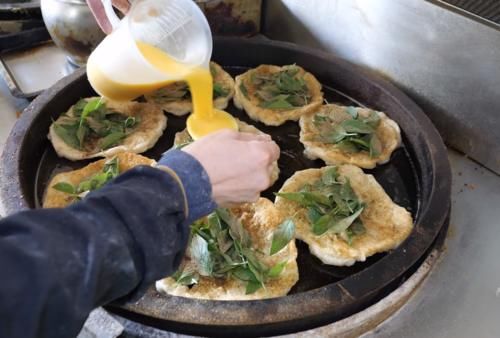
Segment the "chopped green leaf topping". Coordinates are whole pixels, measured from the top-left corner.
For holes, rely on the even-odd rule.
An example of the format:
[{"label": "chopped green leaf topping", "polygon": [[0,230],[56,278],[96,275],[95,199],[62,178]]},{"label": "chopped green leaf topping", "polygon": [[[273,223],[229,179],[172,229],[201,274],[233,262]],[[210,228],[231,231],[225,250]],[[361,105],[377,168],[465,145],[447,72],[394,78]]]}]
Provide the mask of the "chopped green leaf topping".
[{"label": "chopped green leaf topping", "polygon": [[54,132],[68,145],[73,148],[80,149],[80,142],[77,136],[78,124],[73,123],[68,125],[66,121],[65,123],[59,123],[61,124],[55,123],[53,124]]},{"label": "chopped green leaf topping", "polygon": [[214,83],[213,86],[213,98],[215,99],[221,97],[225,97],[229,94],[229,90],[228,90],[218,83]]},{"label": "chopped green leaf topping", "polygon": [[293,239],[295,231],[295,224],[292,219],[288,219],[281,223],[278,227],[273,234],[272,243],[270,251],[270,255],[273,255],[281,250]]},{"label": "chopped green leaf topping", "polygon": [[341,122],[335,121],[329,116],[319,113],[314,116],[313,123],[318,130],[320,135],[313,140],[325,143],[336,144],[338,148],[346,152],[356,153],[362,151],[369,152],[371,157],[375,157],[379,156],[382,150],[382,144],[376,133],[376,131],[380,123],[380,118],[376,112],[372,111],[368,117],[361,116],[355,107],[347,107],[346,112],[348,117]]},{"label": "chopped green leaf topping", "polygon": [[128,116],[106,108],[101,99],[92,99],[92,100],[80,99],[73,107],[72,111],[63,115],[59,122],[54,123],[53,127],[56,134],[68,145],[76,149],[83,150],[96,144],[100,149],[105,150],[117,144],[130,134],[135,127],[140,123],[139,119],[131,116]]},{"label": "chopped green leaf topping", "polygon": [[194,268],[186,268],[183,270],[179,270],[173,275],[172,276],[178,284],[188,286],[192,285],[197,284],[199,280],[199,276],[196,272]]},{"label": "chopped green leaf topping", "polygon": [[52,188],[65,193],[77,200],[81,199],[87,192],[99,189],[103,186],[108,182],[119,175],[119,162],[117,157],[114,157],[106,162],[101,171],[82,181],[76,186],[66,182],[60,182],[51,187]]},{"label": "chopped green leaf topping", "polygon": [[[307,105],[310,101],[311,95],[304,79],[299,73],[299,68],[294,65],[286,66],[279,72],[271,74],[261,74],[254,72],[251,75],[251,81],[256,90],[256,95],[261,101],[260,106],[267,109],[286,110]],[[247,98],[249,94],[242,91]]]},{"label": "chopped green leaf topping", "polygon": [[72,195],[76,193],[76,190],[74,186],[66,182],[60,182],[56,184],[52,187],[52,188],[61,192]]},{"label": "chopped green leaf topping", "polygon": [[248,91],[246,87],[242,81],[239,87],[240,90],[244,96],[248,99],[249,97]]},{"label": "chopped green leaf topping", "polygon": [[304,186],[300,192],[290,193],[278,193],[277,196],[299,203],[303,207],[307,209],[307,213],[311,226],[311,230],[315,235],[319,236],[329,232],[339,234],[344,238],[347,232],[351,239],[354,236],[361,233],[362,224],[359,217],[365,207],[353,191],[348,180],[339,176],[338,172],[336,167],[332,167],[323,173],[322,178],[310,185]]},{"label": "chopped green leaf topping", "polygon": [[215,66],[211,63],[210,63],[209,67],[211,75],[214,78],[217,74],[217,70]]},{"label": "chopped green leaf topping", "polygon": [[[269,278],[278,278],[286,265],[287,260],[269,268],[259,261],[258,254],[252,247],[252,242],[250,236],[240,221],[231,214],[229,210],[220,208],[206,218],[193,223],[191,227],[191,238],[188,251],[190,260],[176,272],[173,277],[179,284],[190,286],[197,283],[200,276],[208,276],[216,278],[236,278],[246,283],[246,293],[250,294],[263,287]],[[278,252],[292,239],[295,226],[292,221],[285,221],[275,232],[273,237],[277,240],[272,242]]]}]

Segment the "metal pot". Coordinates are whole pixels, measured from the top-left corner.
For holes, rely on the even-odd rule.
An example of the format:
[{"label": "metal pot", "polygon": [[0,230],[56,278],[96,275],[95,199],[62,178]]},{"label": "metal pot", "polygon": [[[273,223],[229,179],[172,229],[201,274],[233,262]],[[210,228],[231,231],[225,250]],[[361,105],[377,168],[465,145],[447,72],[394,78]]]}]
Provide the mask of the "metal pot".
[{"label": "metal pot", "polygon": [[88,57],[93,49],[98,45],[105,35],[98,26],[89,8],[84,0],[41,0],[41,7],[44,22],[53,40],[57,46],[65,51],[68,55],[68,60],[72,63],[78,66],[84,66]]}]

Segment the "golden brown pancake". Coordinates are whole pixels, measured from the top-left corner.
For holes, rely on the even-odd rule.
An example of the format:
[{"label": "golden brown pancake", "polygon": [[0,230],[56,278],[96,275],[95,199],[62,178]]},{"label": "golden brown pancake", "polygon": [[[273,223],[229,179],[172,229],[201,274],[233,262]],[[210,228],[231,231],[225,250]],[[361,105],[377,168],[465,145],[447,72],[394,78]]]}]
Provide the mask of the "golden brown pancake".
[{"label": "golden brown pancake", "polygon": [[[76,186],[86,179],[101,171],[109,158],[96,161],[80,169],[56,174],[49,183],[45,192],[43,202],[43,208],[60,208],[68,206],[74,201],[73,197],[66,193],[57,190],[52,187],[58,183],[65,182]],[[153,160],[137,154],[124,152],[116,155],[118,159],[119,172],[121,173],[139,165],[147,165],[151,166],[157,163]]]},{"label": "golden brown pancake", "polygon": [[[261,101],[256,95],[257,88],[252,83],[252,74],[270,74],[277,73],[289,66],[285,66],[281,67],[272,65],[261,65],[242,74],[236,77],[234,103],[239,109],[244,109],[250,118],[271,126],[278,126],[289,120],[296,121],[302,116],[318,108],[323,103],[323,94],[321,90],[321,85],[314,76],[298,66],[296,66],[299,70],[298,74],[303,77],[311,97],[307,105],[299,107],[287,109],[272,109],[260,107]],[[245,94],[242,90],[242,86],[247,90]]]},{"label": "golden brown pancake", "polygon": [[[404,208],[395,204],[372,175],[364,174],[361,169],[352,165],[337,165],[339,175],[348,179],[355,194],[366,205],[360,217],[367,232],[354,237],[351,246],[337,234],[327,232],[319,236],[312,233],[311,226],[307,213],[307,209],[294,202],[278,196],[275,202],[276,206],[281,212],[294,217],[296,228],[296,237],[307,243],[312,254],[319,258],[325,264],[341,266],[351,266],[357,261],[365,261],[369,256],[396,248],[408,237],[412,230],[413,224],[411,214]],[[324,167],[320,169],[309,169],[297,172],[285,182],[280,192],[299,192],[304,186],[320,179],[325,171],[331,167]]]},{"label": "golden brown pancake", "polygon": [[[171,277],[156,282],[157,291],[172,295],[193,298],[219,300],[246,300],[278,297],[286,295],[298,280],[298,269],[296,261],[297,250],[293,239],[287,246],[273,256],[261,254],[256,254],[260,262],[269,267],[287,260],[286,266],[278,278],[268,280],[264,287],[251,294],[245,294],[246,288],[245,283],[235,278],[222,278],[200,277],[199,283],[191,287],[180,285]],[[250,236],[253,248],[257,251],[268,253],[271,245],[273,232],[285,219],[272,202],[264,198],[260,198],[257,203],[247,203],[231,209],[232,213],[237,216]]]},{"label": "golden brown pancake", "polygon": [[[368,169],[373,168],[378,164],[383,164],[388,162],[394,150],[398,148],[401,144],[401,140],[400,129],[396,122],[390,119],[383,112],[376,112],[380,118],[380,123],[376,130],[376,134],[382,146],[382,151],[377,156],[371,157],[368,151],[352,152],[346,151],[334,144],[325,143],[318,140],[317,141],[319,130],[314,123],[314,117],[319,114],[324,116],[328,116],[334,121],[339,123],[352,117],[346,112],[346,107],[333,104],[324,105],[314,113],[302,116],[299,123],[301,128],[300,135],[300,141],[305,146],[304,155],[308,158],[314,160],[320,158],[328,165],[345,164],[351,164]],[[369,116],[372,110],[364,108],[357,108],[358,114],[362,116]]]},{"label": "golden brown pancake", "polygon": [[[154,146],[154,145],[161,136],[167,124],[167,118],[157,106],[148,103],[111,101],[104,98],[102,99],[108,108],[125,115],[135,117],[139,122],[132,132],[127,136],[117,145],[105,150],[99,149],[97,145],[91,147],[91,149],[81,150],[72,147],[64,142],[55,132],[53,123],[50,128],[48,137],[51,141],[57,154],[60,156],[74,161],[99,157],[109,157],[122,152],[142,153]],[[72,116],[73,106],[68,111],[68,115]],[[65,118],[61,115],[55,122],[55,123]],[[96,98],[87,98],[88,101]]]}]

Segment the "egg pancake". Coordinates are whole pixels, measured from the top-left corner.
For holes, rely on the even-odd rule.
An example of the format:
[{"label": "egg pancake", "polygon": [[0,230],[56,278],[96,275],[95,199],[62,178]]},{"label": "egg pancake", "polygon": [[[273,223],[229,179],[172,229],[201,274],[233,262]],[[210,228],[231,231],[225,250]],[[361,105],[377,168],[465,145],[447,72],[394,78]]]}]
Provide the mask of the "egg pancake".
[{"label": "egg pancake", "polygon": [[[278,297],[286,295],[298,280],[298,269],[296,261],[297,250],[293,239],[279,252],[271,256],[267,255],[270,249],[274,230],[285,220],[282,213],[278,211],[272,202],[264,198],[260,198],[256,203],[249,203],[230,209],[231,213],[239,219],[251,238],[253,248],[259,261],[269,268],[279,263],[287,262],[278,278],[270,279],[265,283],[265,287],[247,295],[245,283],[241,280],[229,277],[218,278],[201,276],[197,284],[190,287],[179,284],[171,277],[156,282],[156,287],[159,292],[182,297],[217,300],[248,300]],[[185,256],[185,260],[189,261],[189,257]]]},{"label": "egg pancake", "polygon": [[[296,121],[302,116],[318,108],[323,103],[323,94],[321,90],[321,85],[313,75],[307,72],[301,67],[294,65],[285,66],[281,67],[272,65],[261,65],[242,74],[236,77],[234,103],[239,109],[244,109],[250,118],[270,126],[278,126],[290,120]],[[285,74],[281,78],[279,74]]]},{"label": "egg pancake", "polygon": [[[404,208],[395,204],[372,175],[364,174],[360,168],[352,165],[338,165],[337,170],[339,175],[348,180],[356,196],[365,205],[360,217],[366,232],[355,236],[350,244],[338,234],[327,232],[319,236],[314,234],[311,229],[311,224],[307,209],[296,202],[277,196],[275,203],[277,207],[281,212],[293,217],[296,225],[296,238],[307,243],[312,254],[319,258],[325,264],[340,266],[351,266],[357,261],[365,261],[369,256],[396,248],[410,235],[413,225],[411,214]],[[322,176],[330,167],[324,167],[320,169],[309,169],[297,172],[285,182],[280,192],[299,192],[307,184],[320,180]]]},{"label": "egg pancake", "polygon": [[[135,127],[122,139],[111,147],[104,149],[101,147],[98,140],[91,139],[80,149],[65,142],[56,131],[56,124],[64,124],[67,119],[74,119],[74,105],[64,114],[61,115],[50,127],[48,137],[51,141],[57,154],[60,156],[74,161],[99,157],[109,157],[122,152],[142,153],[154,146],[154,145],[161,136],[167,124],[167,118],[157,106],[148,103],[130,102],[122,102],[112,101],[102,98],[102,101],[107,109],[114,111],[122,115],[133,118],[137,123]],[[91,100],[100,98],[85,98],[87,102]]]},{"label": "egg pancake", "polygon": [[[401,144],[401,140],[400,129],[396,122],[387,117],[383,112],[376,112],[372,110],[364,108],[345,107],[333,104],[324,105],[312,114],[304,115],[300,118],[300,141],[305,146],[304,155],[308,158],[314,160],[320,158],[328,165],[343,164],[351,164],[368,169],[373,168],[378,164],[383,164],[388,162],[394,150],[398,148]],[[340,146],[340,143],[326,142],[321,139],[322,125],[317,122],[318,117],[328,117],[329,130],[325,130],[328,134],[333,128],[340,125],[345,121],[353,118],[347,113],[346,109],[352,109],[358,114],[364,118],[368,118],[370,114],[375,113],[378,117],[378,125],[375,129],[379,149],[375,155],[366,150],[361,151],[357,149],[353,151]]]},{"label": "egg pancake", "polygon": [[[101,159],[90,164],[80,169],[56,174],[50,181],[45,192],[43,200],[43,208],[61,208],[70,205],[75,199],[70,195],[61,191],[54,189],[53,186],[61,182],[64,182],[76,186],[93,175],[100,172],[108,159]],[[123,152],[116,155],[118,160],[119,172],[121,173],[139,165],[147,165],[152,166],[157,163],[153,160],[134,153]]]}]

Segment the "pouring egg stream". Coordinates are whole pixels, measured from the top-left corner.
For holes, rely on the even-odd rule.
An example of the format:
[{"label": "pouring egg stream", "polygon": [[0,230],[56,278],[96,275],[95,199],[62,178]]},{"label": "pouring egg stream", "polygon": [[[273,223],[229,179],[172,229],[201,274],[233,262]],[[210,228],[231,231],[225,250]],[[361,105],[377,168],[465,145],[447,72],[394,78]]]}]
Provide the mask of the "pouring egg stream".
[{"label": "pouring egg stream", "polygon": [[100,94],[110,99],[120,101],[132,99],[144,94],[161,88],[177,80],[185,80],[188,84],[190,88],[193,104],[193,112],[187,121],[187,129],[193,139],[197,139],[218,130],[225,129],[239,130],[235,118],[226,112],[219,110],[213,108],[213,80],[209,69],[201,67],[189,67],[176,61],[163,51],[156,47],[149,44],[138,41],[136,44],[141,54],[148,63],[161,72],[169,75],[176,80],[172,80],[150,83],[134,83],[118,82],[109,78],[99,69],[99,65],[90,58],[87,67],[87,75],[92,86],[97,89]]}]

